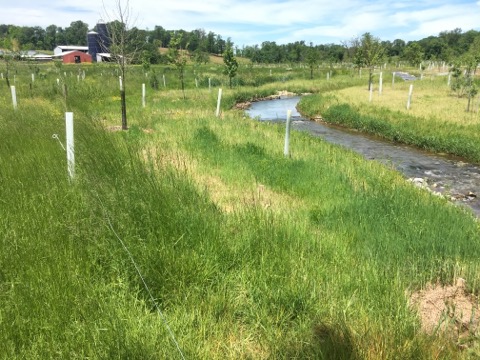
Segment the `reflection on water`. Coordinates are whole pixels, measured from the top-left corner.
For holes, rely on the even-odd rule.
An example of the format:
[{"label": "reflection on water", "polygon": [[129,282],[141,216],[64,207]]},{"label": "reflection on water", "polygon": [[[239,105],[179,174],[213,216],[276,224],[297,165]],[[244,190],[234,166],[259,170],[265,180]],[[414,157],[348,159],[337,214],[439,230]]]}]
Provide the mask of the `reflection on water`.
[{"label": "reflection on water", "polygon": [[433,154],[407,146],[397,144],[357,132],[337,127],[314,122],[302,118],[295,108],[300,98],[296,97],[288,97],[274,100],[256,102],[245,112],[251,117],[263,121],[286,121],[287,110],[292,110],[293,122],[293,129],[308,132],[314,136],[318,136],[329,142],[343,146],[356,152],[371,160],[375,160],[395,168],[409,178],[423,178],[430,188],[437,192],[450,194],[454,198],[472,208],[476,215],[480,217],[480,199],[476,198],[480,191],[480,166],[466,163],[457,158]]}]

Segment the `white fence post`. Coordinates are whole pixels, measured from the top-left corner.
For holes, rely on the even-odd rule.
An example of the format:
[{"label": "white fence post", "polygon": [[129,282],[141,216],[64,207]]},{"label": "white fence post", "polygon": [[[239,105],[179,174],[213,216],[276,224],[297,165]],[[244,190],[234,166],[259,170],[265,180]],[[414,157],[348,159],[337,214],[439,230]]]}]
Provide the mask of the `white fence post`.
[{"label": "white fence post", "polygon": [[74,139],[73,116],[73,112],[65,112],[66,126],[66,147],[67,155],[68,173],[71,181],[73,180],[75,175],[75,170],[74,147]]},{"label": "white fence post", "polygon": [[383,87],[383,74],[384,73],[380,72],[379,83],[379,95],[382,95]]},{"label": "white fence post", "polygon": [[216,117],[219,117],[220,113],[220,107],[222,94],[222,90],[223,89],[219,88],[217,104],[216,115]]},{"label": "white fence post", "polygon": [[146,94],[146,90],[145,83],[142,83],[142,107],[145,107],[146,105],[146,98],[145,100]]},{"label": "white fence post", "polygon": [[286,130],[284,148],[284,154],[285,156],[289,156],[289,141],[290,135],[291,117],[291,110],[289,110],[287,111]]},{"label": "white fence post", "polygon": [[410,84],[409,92],[408,96],[407,105],[407,110],[411,109],[410,108],[411,103],[411,99],[413,91],[413,84]]},{"label": "white fence post", "polygon": [[13,105],[14,109],[17,109],[17,102],[15,86],[12,85],[11,88],[11,93]]}]

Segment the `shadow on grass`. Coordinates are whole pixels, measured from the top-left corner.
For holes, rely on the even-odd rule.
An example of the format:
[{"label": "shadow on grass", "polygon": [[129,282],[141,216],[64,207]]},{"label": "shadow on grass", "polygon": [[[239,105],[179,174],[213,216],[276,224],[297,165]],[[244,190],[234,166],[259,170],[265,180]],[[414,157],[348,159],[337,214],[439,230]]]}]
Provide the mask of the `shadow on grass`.
[{"label": "shadow on grass", "polygon": [[354,339],[348,327],[344,324],[336,324],[324,322],[318,322],[312,329],[311,339],[300,343],[288,344],[287,348],[279,349],[282,358],[291,359],[311,359],[334,360],[355,360],[360,359],[356,348]]}]

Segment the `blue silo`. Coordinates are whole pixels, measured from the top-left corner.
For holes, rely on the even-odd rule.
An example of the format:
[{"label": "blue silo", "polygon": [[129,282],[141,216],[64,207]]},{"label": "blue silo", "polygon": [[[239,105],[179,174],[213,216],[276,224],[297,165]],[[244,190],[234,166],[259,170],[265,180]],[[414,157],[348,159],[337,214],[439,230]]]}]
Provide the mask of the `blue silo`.
[{"label": "blue silo", "polygon": [[87,38],[88,52],[92,57],[92,61],[95,62],[97,61],[97,53],[101,53],[102,51],[99,41],[99,35],[98,33],[94,31],[90,31],[89,33],[88,31]]},{"label": "blue silo", "polygon": [[111,44],[111,41],[106,23],[102,22],[104,21],[99,21],[96,26],[96,29],[98,33],[99,43],[101,50],[101,52],[105,53],[109,53],[109,49]]}]

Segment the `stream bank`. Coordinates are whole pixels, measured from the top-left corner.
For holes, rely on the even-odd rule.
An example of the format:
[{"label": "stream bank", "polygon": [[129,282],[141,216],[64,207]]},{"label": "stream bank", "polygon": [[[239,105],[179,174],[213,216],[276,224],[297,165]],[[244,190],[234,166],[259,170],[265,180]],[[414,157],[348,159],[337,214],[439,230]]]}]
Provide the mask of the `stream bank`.
[{"label": "stream bank", "polygon": [[328,142],[342,146],[358,153],[367,159],[377,161],[394,168],[405,176],[407,180],[419,187],[425,188],[437,195],[446,197],[456,203],[465,205],[472,209],[476,216],[480,218],[480,200],[477,196],[480,192],[480,167],[466,162],[462,159],[456,157],[430,153],[410,146],[394,143],[380,138],[344,128],[310,120],[303,117],[295,108],[301,96],[291,96],[281,95],[275,98],[263,101],[257,101],[250,103],[246,111],[248,116],[259,121],[282,122],[286,120],[287,109],[292,111],[292,127],[299,131],[305,131],[314,136],[319,137]]}]

